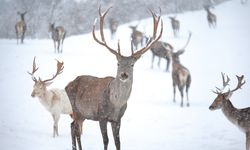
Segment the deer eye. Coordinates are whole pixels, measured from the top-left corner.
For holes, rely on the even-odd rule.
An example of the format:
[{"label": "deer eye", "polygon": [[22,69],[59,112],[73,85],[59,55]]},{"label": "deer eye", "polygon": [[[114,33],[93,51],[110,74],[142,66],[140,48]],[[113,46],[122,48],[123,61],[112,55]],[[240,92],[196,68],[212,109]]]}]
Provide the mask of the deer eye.
[{"label": "deer eye", "polygon": [[119,62],[118,64],[117,62],[117,66],[120,66]]}]

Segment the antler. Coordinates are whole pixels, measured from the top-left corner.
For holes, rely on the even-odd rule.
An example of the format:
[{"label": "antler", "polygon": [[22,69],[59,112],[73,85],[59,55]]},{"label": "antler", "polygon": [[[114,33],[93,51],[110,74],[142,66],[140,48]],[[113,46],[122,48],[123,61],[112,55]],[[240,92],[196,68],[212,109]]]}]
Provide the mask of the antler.
[{"label": "antler", "polygon": [[[104,13],[101,13],[101,9],[99,6],[99,12],[100,26],[100,30],[101,40],[97,39],[96,35],[95,34],[95,27],[97,19],[95,19],[92,31],[92,34],[95,41],[101,45],[102,45],[107,48],[110,52],[117,56],[119,55],[119,56],[121,55],[120,50],[120,45],[118,40],[118,48],[117,46],[118,53],[113,49],[109,46],[107,44],[105,40],[104,34],[103,31],[103,24],[105,16],[112,7],[108,8]],[[153,17],[154,22],[153,37],[153,41],[151,38],[149,41],[144,48],[143,48],[139,50],[135,53],[132,53],[132,56],[136,58],[138,58],[150,48],[155,42],[159,40],[162,34],[163,30],[163,23],[161,20],[161,29],[160,34],[156,37],[158,26],[160,20],[160,16],[158,16],[153,12],[150,10],[151,13]]]},{"label": "antler", "polygon": [[224,90],[227,85],[229,85],[230,78],[227,76],[226,77],[226,81],[225,78],[225,74],[221,72],[222,79],[223,85],[223,87],[221,88],[216,87],[216,91],[212,91],[216,94],[221,94],[223,90]]},{"label": "antler", "polygon": [[[41,81],[45,83],[46,82],[54,80],[57,76],[63,72],[64,66],[63,67],[64,62],[60,62],[57,60],[56,59],[57,63],[57,71],[55,75],[52,75],[54,76],[50,79],[48,79],[43,81]],[[40,80],[41,80],[41,79],[40,78]]]},{"label": "antler", "polygon": [[235,91],[242,88],[240,87],[246,83],[246,81],[243,81],[244,77],[244,75],[240,76],[238,76],[236,75],[238,82],[238,83],[235,89],[231,91],[230,89],[229,92],[233,93]]},{"label": "antler", "polygon": [[[151,48],[151,46],[161,38],[163,30],[163,23],[161,19],[161,18],[160,14],[158,17],[150,8],[149,10],[151,14],[152,14],[154,26],[153,29],[153,38],[151,38],[148,42],[145,47],[142,48],[135,53],[132,54],[132,56],[138,59],[141,55]],[[160,19],[161,21],[161,28],[160,32],[158,36],[156,36],[157,34],[158,26]],[[161,14],[161,9],[160,12]]]},{"label": "antler", "polygon": [[37,80],[34,76],[34,74],[38,69],[40,67],[36,67],[36,65],[35,61],[36,57],[34,57],[33,62],[32,73],[28,72],[26,72],[32,76],[32,80],[35,82],[37,82]]},{"label": "antler", "polygon": [[101,7],[99,7],[99,13],[100,25],[100,29],[101,41],[98,39],[97,38],[95,34],[95,27],[97,19],[95,19],[93,26],[92,33],[94,40],[101,45],[105,46],[110,52],[117,56],[117,55],[121,55],[120,54],[120,45],[118,40],[118,51],[119,53],[118,53],[113,49],[106,44],[108,43],[106,43],[104,35],[103,30],[104,19],[106,15],[108,12],[112,7],[110,7],[103,13],[101,13]]}]

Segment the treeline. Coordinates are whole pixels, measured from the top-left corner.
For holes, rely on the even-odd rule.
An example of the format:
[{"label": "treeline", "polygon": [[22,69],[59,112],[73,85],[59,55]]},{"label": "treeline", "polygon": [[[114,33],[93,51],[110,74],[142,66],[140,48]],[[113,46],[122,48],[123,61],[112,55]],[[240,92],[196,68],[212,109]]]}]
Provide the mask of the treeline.
[{"label": "treeline", "polygon": [[147,17],[151,17],[146,8],[150,8],[156,11],[161,7],[162,14],[182,13],[182,12],[195,10],[202,9],[204,5],[216,5],[227,0],[100,0],[33,0],[1,0],[0,11],[0,38],[15,38],[15,32],[14,27],[16,22],[20,20],[20,18],[17,14],[18,11],[22,12],[27,11],[27,16],[26,14],[25,19],[27,27],[26,37],[31,38],[49,38],[48,30],[48,26],[50,22],[54,23],[57,25],[63,25],[67,30],[67,36],[71,35],[82,34],[91,31],[91,27],[95,18],[98,16],[97,11],[100,5],[105,9],[111,6],[113,7],[110,12],[108,17],[114,17],[120,24],[135,20],[140,20]]}]

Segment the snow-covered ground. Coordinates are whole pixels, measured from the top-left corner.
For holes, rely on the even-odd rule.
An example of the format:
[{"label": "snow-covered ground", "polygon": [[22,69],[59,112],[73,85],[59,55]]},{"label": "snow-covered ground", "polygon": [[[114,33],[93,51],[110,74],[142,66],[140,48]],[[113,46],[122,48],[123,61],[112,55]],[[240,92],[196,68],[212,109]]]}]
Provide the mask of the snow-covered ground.
[{"label": "snow-covered ground", "polygon": [[[192,38],[184,54],[180,57],[181,61],[191,72],[192,82],[189,94],[191,106],[181,108],[179,92],[177,92],[177,103],[172,103],[172,87],[171,74],[165,71],[165,60],[163,60],[159,69],[155,63],[154,69],[151,69],[151,52],[147,52],[136,64],[134,68],[134,81],[133,88],[126,112],[122,119],[122,124],[120,133],[122,150],[153,150],[157,149],[186,150],[195,150],[199,149],[208,150],[245,150],[245,135],[227,120],[220,110],[212,112],[207,109],[217,95],[211,92],[217,86],[221,87],[222,82],[220,73],[224,72],[230,76],[231,80],[230,85],[233,89],[236,83],[236,75],[244,74],[246,83],[240,91],[235,92],[231,99],[236,108],[250,107],[250,63],[249,59],[250,41],[250,4],[242,6],[238,0],[234,0],[225,3],[212,10],[217,15],[218,25],[216,29],[210,29],[207,24],[205,11],[188,12],[177,16],[181,23],[180,38],[173,38],[168,16],[163,16],[164,26],[164,34],[161,40],[169,42],[177,49],[184,45],[189,31],[192,31]],[[0,120],[0,144],[2,150],[34,150],[71,150],[70,124],[72,120],[68,115],[62,115],[59,124],[59,137],[52,138],[52,118],[38,100],[31,97],[33,82],[27,71],[32,70],[32,58],[36,55],[39,68],[37,75],[44,79],[52,76],[56,68],[56,59],[64,61],[65,65],[64,72],[56,78],[51,87],[63,88],[78,75],[86,74],[101,77],[110,75],[115,76],[116,72],[116,57],[94,41],[91,34],[67,37],[65,41],[63,54],[54,54],[53,44],[51,40],[26,39],[24,45],[16,45],[16,40],[10,40],[4,39],[0,40],[0,87],[1,91]],[[84,149],[93,150],[103,149],[101,134],[98,123],[93,121],[85,121],[83,129],[82,142]],[[129,55],[130,49],[129,35],[130,31],[127,25],[139,23],[134,22],[119,27],[117,36],[121,41],[121,47],[123,55]],[[140,22],[139,27],[148,34],[152,34],[152,18]],[[109,149],[115,149],[112,134],[109,125]],[[109,38],[109,32],[105,31],[107,39]],[[116,40],[108,42],[116,44]]]}]

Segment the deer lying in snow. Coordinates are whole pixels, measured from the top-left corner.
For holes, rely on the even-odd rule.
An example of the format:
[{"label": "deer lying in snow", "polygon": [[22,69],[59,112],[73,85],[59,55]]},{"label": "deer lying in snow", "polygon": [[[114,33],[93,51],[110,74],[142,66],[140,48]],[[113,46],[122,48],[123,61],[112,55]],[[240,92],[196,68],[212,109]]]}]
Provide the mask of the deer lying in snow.
[{"label": "deer lying in snow", "polygon": [[238,109],[234,107],[230,100],[230,98],[234,92],[242,88],[240,87],[245,84],[245,81],[243,81],[244,77],[244,75],[240,76],[236,76],[238,81],[238,83],[235,89],[231,90],[230,89],[226,92],[223,92],[223,91],[228,84],[230,80],[230,79],[227,75],[226,79],[225,76],[222,72],[221,75],[222,73],[223,87],[222,89],[216,87],[217,90],[213,93],[217,94],[217,96],[209,108],[210,110],[214,110],[221,109],[224,114],[227,118],[227,119],[242,130],[246,135],[246,150],[250,150],[250,107],[241,109]]},{"label": "deer lying in snow", "polygon": [[46,110],[50,112],[52,116],[54,121],[53,130],[53,137],[58,136],[58,123],[60,116],[60,114],[68,114],[72,115],[72,108],[70,102],[66,93],[64,89],[53,89],[47,90],[47,87],[52,84],[52,82],[57,76],[58,75],[62,73],[64,67],[63,66],[63,62],[61,62],[57,61],[57,71],[56,73],[51,79],[43,80],[39,77],[39,79],[38,80],[35,76],[34,78],[34,74],[38,69],[38,67],[36,67],[35,58],[34,56],[33,65],[33,69],[31,73],[27,72],[32,76],[32,80],[35,82],[31,96],[34,97],[38,97],[41,103],[46,109]]},{"label": "deer lying in snow", "polygon": [[133,67],[136,62],[144,53],[148,51],[151,46],[161,37],[163,30],[163,24],[161,21],[161,29],[159,34],[157,37],[158,24],[161,18],[151,11],[154,21],[153,38],[150,39],[146,45],[146,46],[135,52],[131,47],[132,55],[130,56],[123,56],[120,52],[120,46],[118,41],[118,46],[117,50],[110,47],[107,43],[105,39],[103,30],[104,18],[110,8],[103,13],[101,11],[99,7],[100,25],[100,38],[102,39],[97,39],[95,32],[95,24],[94,24],[92,32],[93,37],[95,41],[109,50],[113,54],[116,56],[118,66],[117,71],[116,77],[108,77],[100,78],[92,76],[85,75],[79,76],[68,84],[65,88],[71,102],[73,111],[73,116],[74,120],[71,125],[72,143],[72,149],[75,150],[77,149],[76,140],[78,143],[78,148],[81,150],[81,137],[78,126],[79,122],[82,123],[86,119],[94,120],[99,122],[100,127],[103,139],[104,150],[107,150],[108,146],[109,138],[108,140],[107,123],[109,122],[111,123],[116,150],[120,150],[120,135],[119,133],[121,125],[121,119],[124,114],[127,107],[127,102],[132,90],[133,78]]}]

